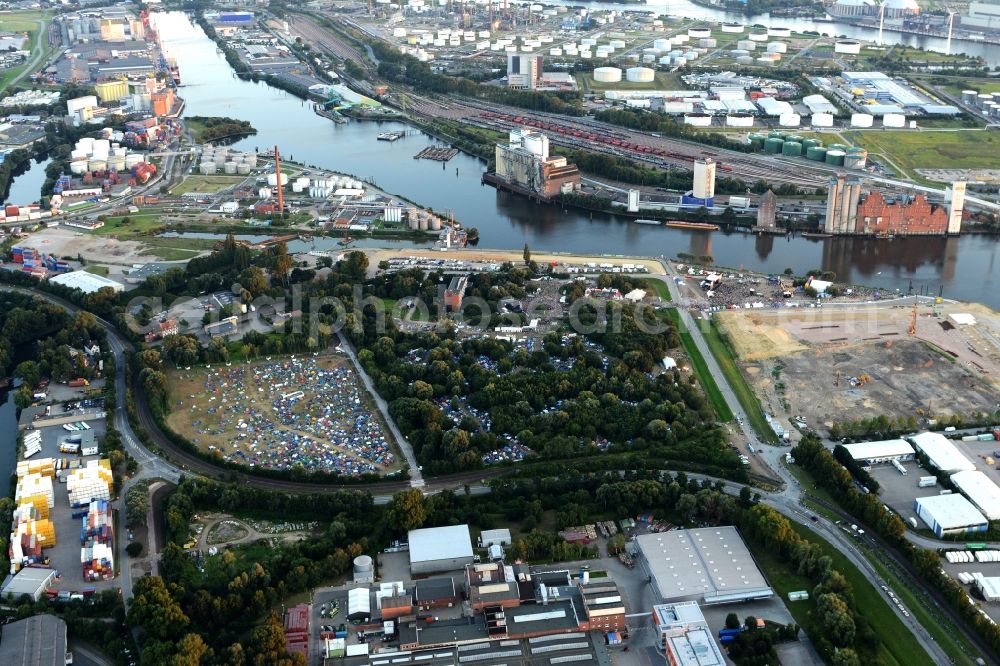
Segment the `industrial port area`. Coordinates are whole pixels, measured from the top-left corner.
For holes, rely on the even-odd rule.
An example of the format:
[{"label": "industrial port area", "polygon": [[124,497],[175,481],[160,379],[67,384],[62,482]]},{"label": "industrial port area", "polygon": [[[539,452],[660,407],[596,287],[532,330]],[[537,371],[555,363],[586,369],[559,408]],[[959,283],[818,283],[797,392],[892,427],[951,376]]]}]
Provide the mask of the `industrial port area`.
[{"label": "industrial port area", "polygon": [[558,4],[496,0],[331,0],[139,4],[11,0],[0,14],[0,440],[4,461],[0,655],[14,664],[369,666],[800,666],[983,666],[1000,662],[1000,303],[991,275],[1000,221],[1000,6],[997,1],[867,0]]}]

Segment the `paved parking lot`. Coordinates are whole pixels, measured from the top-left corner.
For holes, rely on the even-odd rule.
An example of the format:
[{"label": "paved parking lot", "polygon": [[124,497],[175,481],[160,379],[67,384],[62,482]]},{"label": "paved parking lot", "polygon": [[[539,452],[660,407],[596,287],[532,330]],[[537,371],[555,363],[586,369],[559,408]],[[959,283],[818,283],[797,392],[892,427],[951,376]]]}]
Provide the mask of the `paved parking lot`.
[{"label": "paved parking lot", "polygon": [[[85,587],[93,587],[99,590],[117,586],[116,580],[107,581],[85,582],[82,576],[80,560],[80,541],[81,519],[72,517],[72,510],[69,504],[66,484],[53,480],[54,508],[50,510],[50,518],[55,528],[56,546],[43,551],[50,559],[50,566],[61,572],[61,578],[52,585],[54,589],[61,590],[78,591]],[[60,440],[71,434],[60,426],[41,427],[42,439],[42,450],[30,459],[35,460],[42,458],[57,458],[78,459],[84,466],[88,460],[99,459],[101,456],[83,456],[60,453],[58,449]],[[88,420],[88,424],[95,433],[99,445],[104,435],[106,427],[104,420]],[[52,409],[52,416],[63,415],[61,407],[57,405]],[[116,565],[120,564],[122,551],[116,550]]]},{"label": "paved parking lot", "polygon": [[914,508],[914,502],[916,498],[937,495],[942,491],[940,486],[921,488],[917,485],[920,477],[933,475],[928,471],[923,469],[914,461],[902,463],[907,475],[903,475],[891,464],[876,465],[871,467],[870,474],[880,484],[879,499],[902,517],[911,528],[910,518],[916,518],[919,530],[927,527],[916,515]]}]

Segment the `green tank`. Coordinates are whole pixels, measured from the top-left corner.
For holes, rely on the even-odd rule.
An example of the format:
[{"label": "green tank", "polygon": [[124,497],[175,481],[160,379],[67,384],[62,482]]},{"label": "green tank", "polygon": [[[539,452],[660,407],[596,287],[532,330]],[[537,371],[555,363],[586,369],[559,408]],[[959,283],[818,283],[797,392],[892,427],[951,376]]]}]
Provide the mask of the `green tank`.
[{"label": "green tank", "polygon": [[827,151],[825,159],[826,164],[837,166],[843,166],[846,154],[843,150],[837,150],[831,149]]},{"label": "green tank", "polygon": [[782,147],[782,155],[786,156],[799,157],[803,154],[801,143],[793,141],[785,141]]},{"label": "green tank", "polygon": [[827,154],[827,149],[821,146],[811,146],[806,149],[806,155],[807,159],[820,162],[824,162]]},{"label": "green tank", "polygon": [[799,143],[802,143],[803,139],[800,135],[790,134],[785,137],[785,141],[791,141]]},{"label": "green tank", "polygon": [[822,142],[818,139],[810,138],[811,139],[806,139],[802,141],[803,148],[808,151],[809,148],[813,147],[822,146]]},{"label": "green tank", "polygon": [[769,137],[764,144],[764,151],[769,154],[778,154],[782,152],[782,147],[784,143],[783,139],[774,137]]},{"label": "green tank", "polygon": [[763,149],[766,139],[765,135],[758,133],[752,133],[748,135],[748,142],[754,151],[759,151]]}]

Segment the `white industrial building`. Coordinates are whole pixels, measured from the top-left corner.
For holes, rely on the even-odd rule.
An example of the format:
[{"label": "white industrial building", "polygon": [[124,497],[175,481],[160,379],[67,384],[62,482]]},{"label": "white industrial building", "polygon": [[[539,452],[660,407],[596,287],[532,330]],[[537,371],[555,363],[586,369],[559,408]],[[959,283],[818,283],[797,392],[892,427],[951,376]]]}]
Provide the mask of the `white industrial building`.
[{"label": "white industrial building", "polygon": [[676,664],[680,666],[722,666],[727,663],[700,608],[696,602],[684,602],[675,604],[661,604],[653,606],[653,622],[659,637],[658,643],[661,650],[665,653],[668,664]]},{"label": "white industrial building", "polygon": [[995,602],[1000,601],[1000,577],[991,576],[991,578],[978,573],[973,575],[975,584],[987,602]]},{"label": "white industrial building", "polygon": [[765,115],[776,117],[794,114],[794,109],[788,102],[778,100],[772,97],[765,96],[756,100],[757,105]]},{"label": "white industrial building", "polygon": [[988,528],[989,524],[986,518],[963,496],[959,494],[947,494],[916,498],[914,507],[918,517],[926,523],[938,537],[950,534],[961,534],[969,532],[985,532]]},{"label": "white industrial building", "polygon": [[655,595],[664,602],[691,601],[707,604],[736,603],[757,599],[771,598],[774,594],[735,527],[723,526],[694,529],[685,529],[638,535],[635,540],[641,564],[648,575]]},{"label": "white industrial building", "polygon": [[843,445],[853,459],[868,465],[892,462],[892,460],[905,461],[913,460],[915,456],[914,448],[903,439],[893,439],[880,441]]},{"label": "white industrial building", "polygon": [[502,529],[482,530],[479,540],[480,547],[487,548],[492,545],[509,546],[512,544],[512,537],[509,529],[504,528]]},{"label": "white industrial building", "polygon": [[348,590],[348,602],[347,617],[352,620],[365,620],[371,618],[371,608],[369,588],[366,586],[362,586]]},{"label": "white industrial building", "polygon": [[0,594],[6,599],[9,595],[16,602],[23,595],[27,595],[37,602],[45,595],[45,591],[55,578],[56,571],[52,569],[30,567],[26,567],[8,579],[0,590]]},{"label": "white industrial building", "polygon": [[953,443],[939,433],[929,432],[923,432],[909,438],[918,451],[927,456],[932,466],[946,473],[951,474],[962,471],[972,471],[976,469],[975,465],[958,450]]},{"label": "white industrial building", "polygon": [[460,570],[473,562],[473,551],[471,537],[468,524],[411,530],[408,537],[411,574],[415,575]]},{"label": "white industrial building", "polygon": [[812,114],[821,113],[837,114],[837,107],[834,105],[822,95],[818,94],[804,96],[802,101],[809,109]]},{"label": "white industrial building", "polygon": [[989,520],[1000,520],[1000,487],[980,471],[964,471],[953,474],[950,478],[951,481],[962,494]]},{"label": "white industrial building", "polygon": [[123,284],[107,278],[84,271],[80,270],[61,274],[50,278],[49,282],[72,288],[78,289],[84,293],[95,293],[103,288],[110,288],[119,293],[125,289]]}]

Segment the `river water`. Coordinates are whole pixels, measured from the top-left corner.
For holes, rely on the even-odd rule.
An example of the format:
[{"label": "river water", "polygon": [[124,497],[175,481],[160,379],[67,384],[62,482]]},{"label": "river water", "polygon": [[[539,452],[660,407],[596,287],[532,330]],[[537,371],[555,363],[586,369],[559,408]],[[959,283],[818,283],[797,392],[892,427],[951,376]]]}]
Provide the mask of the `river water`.
[{"label": "river water", "polygon": [[12,180],[6,202],[20,205],[33,203],[38,200],[41,194],[41,188],[46,178],[45,171],[51,160],[47,159],[39,162],[32,159],[29,169]]},{"label": "river water", "polygon": [[19,432],[17,425],[16,408],[14,401],[14,390],[0,392],[0,497],[6,497],[10,491],[10,476],[13,472],[17,462],[16,445]]},{"label": "river water", "polygon": [[[526,242],[533,250],[653,256],[686,253],[714,256],[717,265],[778,273],[789,267],[798,272],[816,268],[833,271],[844,281],[906,291],[909,286],[953,298],[977,301],[1000,307],[1000,280],[992,270],[1000,245],[990,238],[980,236],[907,238],[890,241],[858,238],[835,238],[818,240],[759,237],[742,233],[706,233],[635,224],[621,218],[537,205],[512,194],[501,193],[479,182],[486,165],[477,159],[461,154],[443,166],[411,157],[421,149],[437,141],[424,135],[412,135],[395,142],[376,141],[378,132],[406,127],[399,123],[351,122],[340,126],[314,114],[307,103],[265,84],[242,81],[235,76],[213,42],[181,12],[154,14],[166,51],[177,59],[184,84],[180,91],[187,103],[186,115],[228,116],[250,121],[259,133],[234,145],[239,150],[263,149],[277,142],[284,156],[374,181],[381,188],[442,212],[452,211],[458,221],[479,228],[482,247],[520,250]],[[319,239],[316,248],[336,248],[332,239]]]}]

